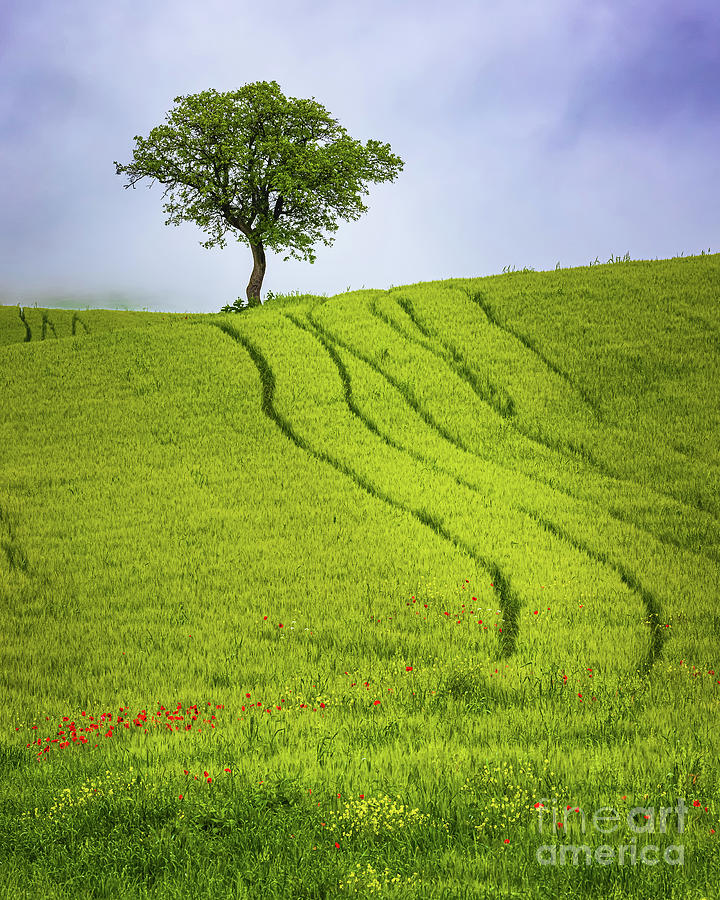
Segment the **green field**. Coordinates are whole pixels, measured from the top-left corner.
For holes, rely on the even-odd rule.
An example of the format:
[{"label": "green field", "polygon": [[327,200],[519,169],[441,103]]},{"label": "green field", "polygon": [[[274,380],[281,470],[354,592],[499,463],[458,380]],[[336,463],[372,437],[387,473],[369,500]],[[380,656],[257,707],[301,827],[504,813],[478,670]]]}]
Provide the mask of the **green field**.
[{"label": "green field", "polygon": [[357,896],[440,898],[719,898],[720,892],[720,254],[440,281],[326,297],[284,296],[236,314],[181,314],[0,307],[0,898],[311,898]]}]

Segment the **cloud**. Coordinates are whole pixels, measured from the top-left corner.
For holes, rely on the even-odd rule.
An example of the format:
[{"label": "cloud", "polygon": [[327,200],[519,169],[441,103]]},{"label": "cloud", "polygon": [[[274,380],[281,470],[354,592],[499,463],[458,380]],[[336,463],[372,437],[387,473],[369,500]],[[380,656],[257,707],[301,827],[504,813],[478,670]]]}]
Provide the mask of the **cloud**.
[{"label": "cloud", "polygon": [[578,0],[456,0],[446,3],[373,0],[359,6],[309,0],[272,0],[266,3],[176,0],[153,3],[37,0],[32,4],[5,0],[0,19],[0,295],[28,302],[47,290],[100,298],[115,290],[153,308],[213,310],[244,294],[251,267],[250,248],[230,240],[225,250],[201,248],[208,235],[195,225],[164,226],[163,185],[124,191],[112,161],[130,162],[134,140],[165,121],[176,97],[212,88],[228,92],[254,80],[276,80],[287,97],[314,98],[356,139],[386,141],[406,165],[394,183],[372,185],[362,198],[369,211],[356,221],[340,222],[331,247],[317,243],[315,264],[282,259],[288,252],[269,253],[264,291],[328,293],[498,272],[506,265],[554,268],[630,251],[631,258],[654,258],[718,247],[720,184],[717,158],[720,15],[714,2],[582,2]]},{"label": "cloud", "polygon": [[588,134],[623,135],[642,140],[650,136],[668,140],[681,128],[693,135],[719,130],[720,123],[720,53],[720,17],[716,3],[683,3],[633,3],[609,11],[607,6],[596,12],[600,35],[595,51],[577,74],[563,114],[553,133],[553,149],[572,147]]}]

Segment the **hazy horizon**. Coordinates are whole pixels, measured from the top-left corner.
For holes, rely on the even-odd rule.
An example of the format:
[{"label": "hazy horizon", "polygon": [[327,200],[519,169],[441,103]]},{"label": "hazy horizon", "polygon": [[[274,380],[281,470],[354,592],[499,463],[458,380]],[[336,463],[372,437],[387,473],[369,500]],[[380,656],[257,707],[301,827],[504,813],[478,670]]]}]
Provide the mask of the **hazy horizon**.
[{"label": "hazy horizon", "polygon": [[[18,304],[27,308],[53,308],[70,310],[97,309],[128,311],[142,311],[179,314],[186,313],[216,313],[220,309],[212,309],[199,311],[192,309],[152,309],[151,307],[134,305],[133,296],[115,291],[108,291],[101,293],[89,294],[85,301],[92,299],[96,302],[85,302],[80,295],[60,295],[51,293],[38,294],[36,300],[21,303],[5,297],[0,293],[0,306]],[[706,251],[690,254],[678,254],[668,259],[687,259],[696,256],[713,255]],[[602,265],[619,261],[615,260],[590,261],[589,266]],[[665,261],[657,258],[645,260],[627,260],[631,262]],[[516,271],[520,272],[523,270],[516,267],[508,267],[508,272]],[[370,285],[365,285],[366,290],[378,289]],[[491,277],[499,272],[477,277]],[[546,272],[554,269],[536,270],[531,271]],[[266,300],[265,291],[263,291],[263,305]],[[350,290],[363,290],[363,286]],[[392,285],[387,288],[398,287],[403,285]],[[436,281],[445,279],[431,279],[427,281]],[[559,269],[583,267],[561,267]],[[298,292],[290,290],[291,295]],[[327,294],[328,298],[335,295]],[[452,279],[457,276],[447,276]],[[118,305],[107,305],[114,303]]]},{"label": "hazy horizon", "polygon": [[720,8],[709,0],[688,0],[681,9],[671,2],[599,2],[589,7],[577,0],[450,2],[441,9],[427,2],[339,8],[326,2],[273,2],[261,6],[212,0],[202,6],[162,0],[138,17],[126,0],[102,8],[85,0],[72,0],[60,7],[47,0],[28,5],[9,0],[0,11],[0,158],[6,176],[0,185],[0,303],[30,305],[66,295],[84,306],[105,305],[109,296],[133,309],[212,312],[244,295],[252,266],[251,249],[228,234],[226,249],[200,247],[209,235],[193,223],[165,226],[163,186],[145,179],[132,191],[112,163],[130,163],[136,133],[145,137],[174,107],[174,97],[213,88],[225,92],[257,80],[276,80],[286,97],[315,98],[357,141],[386,141],[405,164],[395,182],[369,186],[361,197],[368,210],[356,222],[339,219],[332,246],[315,244],[316,262],[281,261],[287,251],[269,252],[262,292],[322,294],[499,273],[505,268],[571,268],[628,254],[632,260],[661,259],[719,251],[720,165],[715,149],[720,142]]}]

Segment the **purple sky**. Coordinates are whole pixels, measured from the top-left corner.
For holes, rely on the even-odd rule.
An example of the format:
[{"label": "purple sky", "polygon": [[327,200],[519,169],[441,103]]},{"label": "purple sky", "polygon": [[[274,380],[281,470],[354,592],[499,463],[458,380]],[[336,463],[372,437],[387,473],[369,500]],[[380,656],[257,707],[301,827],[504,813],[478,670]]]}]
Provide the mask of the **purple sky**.
[{"label": "purple sky", "polygon": [[664,258],[720,250],[720,6],[717,0],[445,0],[373,0],[359,4],[311,0],[202,0],[99,3],[95,0],[2,0],[0,21],[0,302],[26,304],[72,294],[80,305],[127,305],[160,310],[210,312],[244,294],[252,264],[250,248],[229,236],[226,249],[200,247],[209,235],[193,223],[166,227],[162,184],[125,190],[126,176],[116,176],[113,160],[130,163],[136,133],[146,137],[174,106],[174,97],[213,88],[225,92],[257,80],[276,80],[287,97],[316,98],[354,139],[386,141],[406,165],[393,184],[368,185],[367,212],[356,221],[340,221],[332,247],[318,241],[314,265],[270,252],[263,291],[325,293],[499,273],[506,266],[553,269],[629,253],[632,259]]}]

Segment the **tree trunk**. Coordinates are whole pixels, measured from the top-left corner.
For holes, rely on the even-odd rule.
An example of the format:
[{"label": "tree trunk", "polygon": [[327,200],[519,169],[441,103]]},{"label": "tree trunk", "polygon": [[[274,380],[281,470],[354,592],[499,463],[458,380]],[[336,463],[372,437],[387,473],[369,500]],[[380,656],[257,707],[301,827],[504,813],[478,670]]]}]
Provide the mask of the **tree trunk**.
[{"label": "tree trunk", "polygon": [[266,259],[264,249],[261,242],[256,245],[251,244],[251,248],[253,255],[254,265],[246,291],[248,303],[248,306],[257,306],[261,305],[261,289],[266,269]]}]

